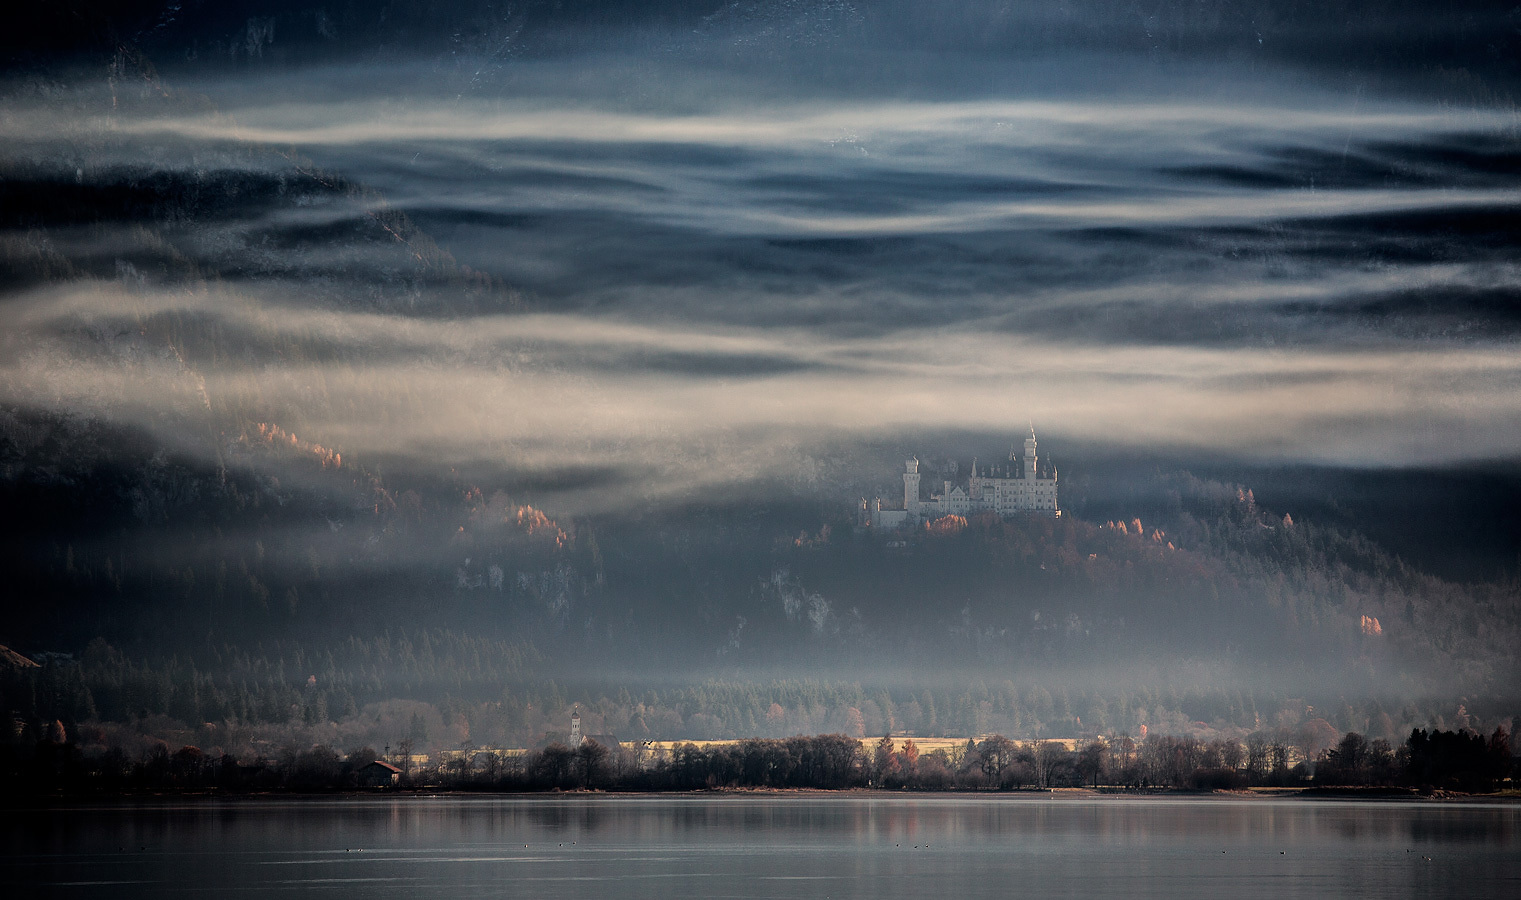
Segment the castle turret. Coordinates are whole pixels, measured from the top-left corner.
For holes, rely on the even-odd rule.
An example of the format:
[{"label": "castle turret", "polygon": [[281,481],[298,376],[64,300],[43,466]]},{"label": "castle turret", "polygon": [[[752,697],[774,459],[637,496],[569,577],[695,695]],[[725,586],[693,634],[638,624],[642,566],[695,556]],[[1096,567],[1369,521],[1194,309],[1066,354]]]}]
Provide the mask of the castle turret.
[{"label": "castle turret", "polygon": [[906,461],[906,471],[904,475],[904,508],[910,517],[917,515],[919,507],[919,489],[920,475],[918,471],[919,465],[917,457]]},{"label": "castle turret", "polygon": [[1037,449],[1037,443],[1034,430],[1032,425],[1029,437],[1024,440],[1024,477],[1028,482],[1037,479],[1037,466],[1038,462]]},{"label": "castle turret", "polygon": [[582,743],[583,737],[581,730],[581,718],[577,709],[573,713],[571,719],[571,729],[569,737],[569,746],[576,747]]}]

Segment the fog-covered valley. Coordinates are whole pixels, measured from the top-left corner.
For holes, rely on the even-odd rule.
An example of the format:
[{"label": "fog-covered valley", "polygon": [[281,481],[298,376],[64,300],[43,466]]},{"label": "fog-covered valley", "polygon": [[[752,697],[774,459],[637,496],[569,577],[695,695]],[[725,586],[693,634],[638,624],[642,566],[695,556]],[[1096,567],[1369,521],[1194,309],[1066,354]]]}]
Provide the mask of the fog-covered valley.
[{"label": "fog-covered valley", "polygon": [[[259,741],[529,745],[558,730],[573,706],[627,739],[731,738],[829,732],[1057,737],[1156,730],[1230,736],[1312,722],[1393,738],[1419,725],[1494,727],[1517,714],[1520,406],[1514,12],[1479,3],[1452,17],[1411,4],[1193,6],[788,3],[267,5],[83,5],[18,14],[33,40],[7,39],[0,119],[0,574],[8,598],[0,642],[43,667],[8,669],[6,701],[23,730],[90,727],[100,740],[159,733],[231,748]],[[861,499],[901,502],[903,460],[921,458],[931,485],[1001,459],[1033,426],[1060,473],[1061,518],[964,516],[896,532],[861,526]]]}]

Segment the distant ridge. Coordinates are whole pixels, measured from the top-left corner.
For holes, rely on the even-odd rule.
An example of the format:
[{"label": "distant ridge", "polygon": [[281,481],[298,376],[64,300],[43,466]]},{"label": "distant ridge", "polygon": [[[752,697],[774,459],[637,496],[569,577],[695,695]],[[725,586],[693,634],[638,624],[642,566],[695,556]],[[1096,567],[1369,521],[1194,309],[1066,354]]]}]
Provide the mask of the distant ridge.
[{"label": "distant ridge", "polygon": [[0,645],[0,664],[13,668],[23,669],[40,667],[38,663],[3,645]]}]

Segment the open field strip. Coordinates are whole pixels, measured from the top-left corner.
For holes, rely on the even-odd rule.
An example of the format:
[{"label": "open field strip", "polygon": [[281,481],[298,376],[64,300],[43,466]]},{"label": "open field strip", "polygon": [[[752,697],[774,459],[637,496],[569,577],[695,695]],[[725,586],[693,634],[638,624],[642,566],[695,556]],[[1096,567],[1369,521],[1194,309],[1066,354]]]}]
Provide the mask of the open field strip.
[{"label": "open field strip", "polygon": [[[965,747],[969,739],[964,737],[934,737],[892,736],[894,751],[901,751],[910,740],[922,755],[944,750],[948,753]],[[690,744],[700,749],[729,746],[743,743],[745,739],[724,740],[664,741],[622,741],[619,745],[629,749],[643,748],[654,751],[669,752],[681,746]],[[1083,742],[1074,738],[1055,738],[1053,739],[1013,741],[1019,747],[1032,749],[1038,744],[1043,743],[1060,745],[1069,751],[1078,749]],[[862,747],[869,752],[875,749],[880,737],[859,738]],[[983,735],[969,740],[979,743],[993,735]]]}]

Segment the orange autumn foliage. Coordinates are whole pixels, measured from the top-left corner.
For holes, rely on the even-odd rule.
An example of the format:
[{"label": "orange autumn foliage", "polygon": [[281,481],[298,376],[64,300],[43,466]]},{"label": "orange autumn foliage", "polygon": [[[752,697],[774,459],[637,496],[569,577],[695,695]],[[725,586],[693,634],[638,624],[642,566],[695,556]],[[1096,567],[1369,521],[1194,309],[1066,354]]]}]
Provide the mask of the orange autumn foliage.
[{"label": "orange autumn foliage", "polygon": [[258,423],[256,427],[259,437],[271,446],[288,448],[296,452],[314,456],[323,468],[340,468],[342,464],[341,454],[314,442],[301,440],[295,435],[276,425],[269,423]]}]

